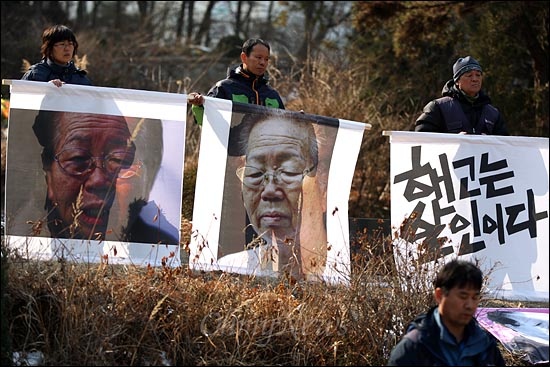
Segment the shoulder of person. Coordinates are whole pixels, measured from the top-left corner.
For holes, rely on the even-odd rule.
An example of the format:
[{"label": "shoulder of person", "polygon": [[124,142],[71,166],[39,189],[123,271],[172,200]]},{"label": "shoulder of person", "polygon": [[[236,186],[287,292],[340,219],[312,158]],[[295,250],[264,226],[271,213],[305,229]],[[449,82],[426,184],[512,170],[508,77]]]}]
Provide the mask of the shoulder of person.
[{"label": "shoulder of person", "polygon": [[79,73],[75,74],[78,75],[79,79],[79,80],[74,83],[75,84],[84,85],[93,86],[93,85],[92,81],[88,78],[86,71],[83,71],[83,73]]},{"label": "shoulder of person", "polygon": [[45,61],[41,61],[32,65],[31,65],[29,69],[25,72],[24,77],[26,79],[40,81],[48,81],[48,78],[52,71],[49,65]]},{"label": "shoulder of person", "polygon": [[206,96],[213,97],[217,97],[218,94],[220,89],[223,89],[224,81],[227,79],[224,79],[217,81],[208,91],[206,95]]},{"label": "shoulder of person", "polygon": [[225,78],[218,81],[214,84],[214,88],[215,87],[219,88],[224,86],[225,85],[233,82],[232,80],[228,78]]},{"label": "shoulder of person", "polygon": [[43,59],[42,60],[30,66],[29,70],[50,70],[51,68],[49,64]]},{"label": "shoulder of person", "polygon": [[220,80],[214,84],[210,91],[215,92],[223,91],[224,92],[228,92],[232,90],[234,85],[238,84],[238,82],[234,79],[230,78],[227,78]]},{"label": "shoulder of person", "polygon": [[78,68],[76,68],[75,73],[80,74],[81,76],[85,76],[89,73],[86,70]]},{"label": "shoulder of person", "polygon": [[454,100],[459,101],[459,100],[458,96],[454,96],[446,95],[447,96],[440,97],[435,99],[430,102],[431,103],[435,105],[439,105],[452,102]]},{"label": "shoulder of person", "polygon": [[74,61],[70,61],[69,65],[67,66],[70,71],[73,72],[85,75],[86,73],[87,75],[87,71],[77,66]]},{"label": "shoulder of person", "polygon": [[439,105],[442,101],[442,98],[446,98],[444,97],[440,98],[439,98],[431,100],[427,103],[424,105],[423,110],[422,109],[423,114],[430,114],[436,112],[437,109],[440,108]]}]

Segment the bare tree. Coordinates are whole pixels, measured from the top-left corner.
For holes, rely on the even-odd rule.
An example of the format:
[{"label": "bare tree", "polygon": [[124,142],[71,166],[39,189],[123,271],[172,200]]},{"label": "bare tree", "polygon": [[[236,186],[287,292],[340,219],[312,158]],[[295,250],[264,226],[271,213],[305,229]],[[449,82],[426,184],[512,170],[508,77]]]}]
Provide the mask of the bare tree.
[{"label": "bare tree", "polygon": [[91,27],[94,28],[97,26],[98,19],[98,15],[99,9],[101,5],[102,1],[93,1],[92,11],[91,18]]},{"label": "bare tree", "polygon": [[188,13],[187,11],[188,16],[187,29],[186,39],[188,43],[192,40],[192,37],[194,25],[194,6],[195,2],[193,1],[185,1],[188,5]]},{"label": "bare tree", "polygon": [[[273,21],[274,5],[275,1],[269,1],[269,4],[266,12],[266,16],[265,20],[262,25],[260,33],[261,37],[265,37],[265,35],[270,34],[272,33],[273,29],[274,19]],[[247,31],[248,33],[248,28]]]},{"label": "bare tree", "polygon": [[212,11],[217,1],[209,1],[201,23],[197,32],[194,39],[196,44],[202,44],[209,47],[210,38],[210,34],[209,36],[210,29],[212,22]]},{"label": "bare tree", "polygon": [[181,40],[183,33],[183,29],[185,16],[186,6],[186,2],[182,1],[180,5],[179,15],[178,16],[176,26],[176,32],[175,39],[178,44]]},{"label": "bare tree", "polygon": [[237,10],[235,20],[234,35],[238,37],[241,32],[241,28],[242,24],[241,18],[242,14],[242,6],[244,2],[240,1],[238,1],[237,4]]},{"label": "bare tree", "polygon": [[77,3],[76,18],[76,24],[79,24],[84,25],[86,20],[86,9],[85,2],[81,1],[78,1]]},{"label": "bare tree", "polygon": [[155,1],[137,1],[140,17],[140,23],[142,26],[144,30],[151,30],[152,24],[152,16],[154,12],[154,8],[156,3]]},{"label": "bare tree", "polygon": [[[252,12],[255,7],[255,1],[237,1],[237,7],[234,25],[234,36],[239,37],[243,36],[246,38],[250,33],[250,29],[252,18]],[[247,6],[246,10],[245,10],[244,6]]]},{"label": "bare tree", "polygon": [[304,37],[301,44],[298,49],[295,56],[300,63],[306,60],[322,46],[323,42],[326,38],[329,31],[346,21],[350,18],[350,12],[346,8],[347,4],[339,1],[319,1],[315,2],[305,1],[295,1],[290,6],[292,10],[300,11],[303,15],[303,31]]}]

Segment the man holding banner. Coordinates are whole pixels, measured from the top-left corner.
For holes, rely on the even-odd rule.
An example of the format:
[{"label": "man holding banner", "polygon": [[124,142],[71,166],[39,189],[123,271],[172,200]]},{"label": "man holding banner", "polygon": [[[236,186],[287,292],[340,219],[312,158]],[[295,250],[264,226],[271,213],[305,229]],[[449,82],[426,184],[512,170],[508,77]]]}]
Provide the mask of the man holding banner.
[{"label": "man holding banner", "polygon": [[[207,96],[212,97],[230,100],[241,103],[248,103],[276,108],[285,109],[283,101],[280,95],[274,88],[269,85],[269,78],[267,72],[271,50],[271,46],[268,42],[258,38],[250,38],[244,42],[240,56],[241,64],[228,69],[226,78],[219,81],[208,91]],[[202,125],[204,110],[204,97],[199,93],[193,92],[188,94],[188,103],[192,105],[192,112],[197,124]]]},{"label": "man holding banner", "polygon": [[498,109],[492,105],[491,99],[482,90],[483,73],[482,68],[478,61],[470,56],[458,58],[453,67],[453,78],[446,82],[441,92],[442,97],[431,101],[424,108],[422,113],[415,122],[415,132],[430,132],[487,135],[509,135],[504,118]]}]

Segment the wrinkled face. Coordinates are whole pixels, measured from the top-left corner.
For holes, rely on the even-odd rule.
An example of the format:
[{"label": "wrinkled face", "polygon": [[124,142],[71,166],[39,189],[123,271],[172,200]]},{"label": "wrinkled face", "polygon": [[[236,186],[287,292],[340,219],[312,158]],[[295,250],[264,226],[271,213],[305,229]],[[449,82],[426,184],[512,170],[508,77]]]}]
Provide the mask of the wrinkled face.
[{"label": "wrinkled face", "polygon": [[65,65],[72,60],[74,52],[74,46],[73,42],[69,40],[57,42],[52,46],[51,57],[52,61],[60,65]]},{"label": "wrinkled face", "polygon": [[244,69],[258,76],[260,76],[264,74],[267,68],[269,61],[270,54],[269,49],[265,46],[261,44],[258,44],[253,47],[252,51],[248,57],[245,53],[241,53],[241,60],[243,64]]},{"label": "wrinkled face", "polygon": [[114,200],[116,179],[120,172],[132,166],[135,151],[128,148],[130,135],[126,121],[123,117],[119,116],[73,113],[64,113],[57,128],[58,140],[54,148],[55,160],[46,171],[47,191],[48,199],[56,206],[57,216],[63,223],[63,228],[73,227],[73,237],[93,239],[98,238],[98,234],[104,235],[108,223],[109,211]]},{"label": "wrinkled face", "polygon": [[481,72],[477,70],[471,70],[471,71],[464,73],[459,79],[457,83],[458,87],[462,90],[468,95],[473,97],[478,94],[482,87],[482,81],[483,77]]},{"label": "wrinkled face", "polygon": [[435,292],[435,298],[439,305],[439,311],[444,324],[451,330],[463,328],[470,322],[476,311],[480,300],[480,291],[471,287],[454,287],[446,294],[441,288],[437,288]]},{"label": "wrinkled face", "polygon": [[250,133],[246,158],[246,169],[243,175],[242,193],[245,207],[251,222],[257,233],[272,237],[272,231],[278,239],[295,239],[298,233],[300,221],[300,212],[302,196],[302,179],[312,167],[308,147],[308,134],[303,125],[291,121],[270,119],[256,124]]}]

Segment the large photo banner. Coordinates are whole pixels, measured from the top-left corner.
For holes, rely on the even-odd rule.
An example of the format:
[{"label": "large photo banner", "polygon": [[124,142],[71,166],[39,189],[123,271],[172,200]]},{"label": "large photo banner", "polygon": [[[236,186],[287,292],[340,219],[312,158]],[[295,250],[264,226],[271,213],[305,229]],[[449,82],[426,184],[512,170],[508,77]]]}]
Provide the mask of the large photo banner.
[{"label": "large photo banner", "polygon": [[66,84],[59,88],[50,83],[12,80],[10,84],[10,109],[7,148],[6,193],[5,208],[7,245],[27,256],[37,259],[63,258],[83,262],[102,262],[157,266],[164,264],[179,266],[181,209],[187,104],[186,95],[125,89],[83,86]]},{"label": "large photo banner", "polygon": [[206,97],[195,194],[189,265],[192,269],[215,270],[264,276],[287,275],[295,279],[322,279],[336,283],[349,281],[350,272],[350,252],[348,214],[348,201],[354,171],[364,131],[371,126],[363,123],[291,111],[239,103]]},{"label": "large photo banner", "polygon": [[385,134],[390,136],[391,196],[391,220],[394,236],[395,259],[398,265],[406,265],[409,260],[428,254],[431,259],[461,258],[478,262],[488,277],[488,292],[499,298],[517,300],[549,301],[549,138],[446,134],[393,131]]},{"label": "large photo banner", "polygon": [[478,308],[476,318],[482,327],[484,328],[497,338],[507,350],[514,354],[523,355],[525,359],[532,365],[547,365],[549,361],[549,308]]}]

